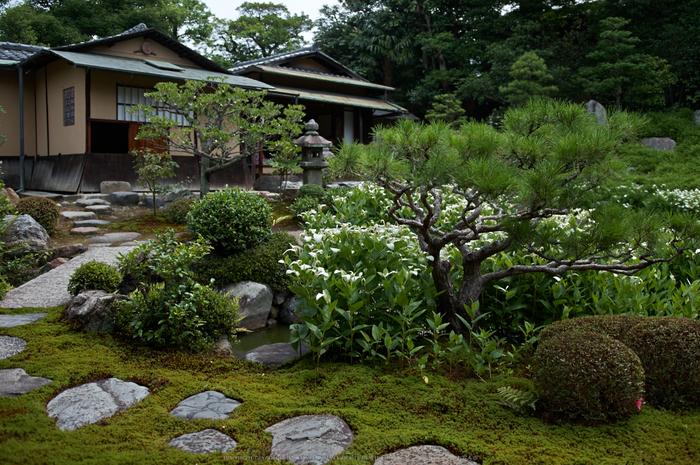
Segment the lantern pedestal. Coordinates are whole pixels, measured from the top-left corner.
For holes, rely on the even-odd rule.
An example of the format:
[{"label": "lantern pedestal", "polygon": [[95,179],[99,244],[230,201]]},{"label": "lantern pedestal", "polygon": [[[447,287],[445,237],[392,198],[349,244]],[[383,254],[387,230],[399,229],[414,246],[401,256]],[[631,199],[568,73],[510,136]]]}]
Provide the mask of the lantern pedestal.
[{"label": "lantern pedestal", "polygon": [[294,144],[302,148],[302,159],[299,166],[303,169],[303,184],[315,184],[323,187],[322,170],[329,166],[325,159],[324,148],[330,147],[332,143],[319,135],[317,131],[319,126],[314,120],[310,120],[305,126],[305,134],[296,140]]}]

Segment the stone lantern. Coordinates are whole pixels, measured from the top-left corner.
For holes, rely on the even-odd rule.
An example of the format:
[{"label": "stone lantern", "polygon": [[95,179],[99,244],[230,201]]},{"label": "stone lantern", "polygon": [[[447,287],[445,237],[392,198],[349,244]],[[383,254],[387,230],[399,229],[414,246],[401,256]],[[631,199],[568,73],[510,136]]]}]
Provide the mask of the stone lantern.
[{"label": "stone lantern", "polygon": [[301,147],[302,154],[302,159],[300,165],[303,170],[303,184],[315,184],[323,187],[322,174],[322,170],[328,166],[325,157],[324,148],[328,148],[333,144],[318,134],[319,125],[312,119],[304,126],[305,134],[296,140],[294,144]]}]

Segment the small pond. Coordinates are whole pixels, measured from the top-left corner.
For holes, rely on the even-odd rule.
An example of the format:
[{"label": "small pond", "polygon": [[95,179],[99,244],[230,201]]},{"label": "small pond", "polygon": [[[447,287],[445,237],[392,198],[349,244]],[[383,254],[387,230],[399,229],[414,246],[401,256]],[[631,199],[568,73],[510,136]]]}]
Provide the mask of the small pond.
[{"label": "small pond", "polygon": [[274,325],[274,326],[258,331],[247,333],[238,333],[238,344],[232,345],[232,352],[233,356],[237,356],[263,345],[285,342],[289,342],[290,330],[288,326],[284,325]]}]

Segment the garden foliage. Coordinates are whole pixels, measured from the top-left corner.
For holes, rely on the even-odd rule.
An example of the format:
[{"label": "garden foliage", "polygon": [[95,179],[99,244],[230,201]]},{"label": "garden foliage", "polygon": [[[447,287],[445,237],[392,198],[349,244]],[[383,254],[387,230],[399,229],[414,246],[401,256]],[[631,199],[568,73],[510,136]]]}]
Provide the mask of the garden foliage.
[{"label": "garden foliage", "polygon": [[53,234],[59,219],[60,213],[60,207],[53,201],[44,197],[25,197],[18,202],[16,208],[17,214],[28,214],[44,228],[49,235]]},{"label": "garden foliage", "polygon": [[74,271],[69,280],[68,287],[69,293],[74,296],[85,290],[103,290],[109,293],[113,293],[117,291],[122,281],[122,276],[117,267],[100,261],[92,260],[81,265]]},{"label": "garden foliage", "polygon": [[187,224],[187,216],[192,207],[195,202],[195,199],[180,199],[172,204],[167,211],[167,218],[170,223],[177,224]]}]

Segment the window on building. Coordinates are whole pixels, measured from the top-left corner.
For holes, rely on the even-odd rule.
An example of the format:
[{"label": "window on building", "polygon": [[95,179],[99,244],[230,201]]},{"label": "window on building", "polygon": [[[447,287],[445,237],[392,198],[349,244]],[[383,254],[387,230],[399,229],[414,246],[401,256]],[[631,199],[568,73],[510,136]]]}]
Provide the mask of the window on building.
[{"label": "window on building", "polygon": [[155,108],[158,116],[166,116],[173,120],[180,126],[189,126],[183,115],[164,110],[163,104],[145,96],[146,93],[153,92],[152,88],[117,85],[117,120],[144,123],[149,121],[149,115],[141,111],[133,113],[129,111],[137,105],[141,104],[151,106]]},{"label": "window on building", "polygon": [[64,126],[71,126],[75,124],[75,96],[74,87],[70,87],[63,90],[63,122]]}]

